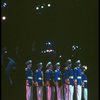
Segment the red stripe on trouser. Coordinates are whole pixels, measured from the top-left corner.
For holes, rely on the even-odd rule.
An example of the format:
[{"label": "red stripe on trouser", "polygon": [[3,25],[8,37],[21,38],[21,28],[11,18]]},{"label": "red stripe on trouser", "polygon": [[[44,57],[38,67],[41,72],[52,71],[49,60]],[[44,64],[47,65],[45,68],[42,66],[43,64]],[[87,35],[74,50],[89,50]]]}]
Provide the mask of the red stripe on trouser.
[{"label": "red stripe on trouser", "polygon": [[38,86],[37,88],[36,86],[37,94],[37,100],[43,100],[43,87],[42,86]]},{"label": "red stripe on trouser", "polygon": [[58,86],[56,86],[57,94],[57,100],[62,100],[61,92],[61,88]]},{"label": "red stripe on trouser", "polygon": [[30,86],[26,86],[26,100],[31,100],[31,87]]},{"label": "red stripe on trouser", "polygon": [[49,86],[47,86],[47,100],[51,100],[51,87]]}]

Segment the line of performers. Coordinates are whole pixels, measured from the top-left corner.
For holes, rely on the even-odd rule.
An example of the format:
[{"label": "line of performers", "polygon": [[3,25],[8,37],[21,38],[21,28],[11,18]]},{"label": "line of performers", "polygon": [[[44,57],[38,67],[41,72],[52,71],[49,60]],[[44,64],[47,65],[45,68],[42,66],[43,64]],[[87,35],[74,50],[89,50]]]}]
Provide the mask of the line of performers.
[{"label": "line of performers", "polygon": [[[74,63],[77,65],[73,68],[72,67],[72,63],[71,59],[68,59],[66,62],[66,66],[65,66],[63,71],[61,71],[60,66],[61,68],[60,62],[58,62],[54,65],[55,69],[56,70],[52,70],[53,66],[51,62],[48,62],[46,66],[47,69],[46,70],[43,74],[43,70],[42,72],[43,65],[42,62],[38,63],[37,66],[38,67],[33,74],[32,67],[32,60],[28,60],[26,63],[26,69],[25,67],[26,77],[26,100],[78,100],[82,100],[82,94],[84,99],[84,100],[88,100],[88,94],[87,81],[87,77],[85,73],[87,69],[87,66],[83,65],[82,67],[81,64],[80,60],[78,60]],[[34,95],[35,92],[36,94],[35,99],[33,99]],[[44,91],[44,87],[45,89],[47,91]],[[44,78],[45,76],[45,80]],[[45,95],[45,99],[44,98]],[[33,88],[34,87],[36,88]]]}]

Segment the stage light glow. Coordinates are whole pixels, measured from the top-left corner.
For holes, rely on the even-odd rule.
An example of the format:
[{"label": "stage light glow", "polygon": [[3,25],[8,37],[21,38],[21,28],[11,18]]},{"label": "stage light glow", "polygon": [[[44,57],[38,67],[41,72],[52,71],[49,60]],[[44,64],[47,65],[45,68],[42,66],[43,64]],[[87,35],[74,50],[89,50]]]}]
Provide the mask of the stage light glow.
[{"label": "stage light glow", "polygon": [[4,51],[4,53],[7,53],[7,51]]},{"label": "stage light glow", "polygon": [[44,6],[41,6],[41,8],[44,8]]},{"label": "stage light glow", "polygon": [[78,48],[78,46],[75,47]]},{"label": "stage light glow", "polygon": [[46,50],[46,52],[49,52],[49,50]]},{"label": "stage light glow", "polygon": [[50,49],[50,53],[51,52],[54,50]]},{"label": "stage light glow", "polygon": [[48,42],[49,45],[52,45],[50,44],[52,43]]},{"label": "stage light glow", "polygon": [[3,7],[6,7],[7,5],[7,3],[3,3]]},{"label": "stage light glow", "polygon": [[6,20],[6,16],[2,16],[2,20]]},{"label": "stage light glow", "polygon": [[48,4],[48,7],[52,6],[50,5],[52,4]]},{"label": "stage light glow", "polygon": [[39,7],[36,7],[36,10],[39,10]]},{"label": "stage light glow", "polygon": [[61,58],[63,56],[61,55],[58,57]]}]

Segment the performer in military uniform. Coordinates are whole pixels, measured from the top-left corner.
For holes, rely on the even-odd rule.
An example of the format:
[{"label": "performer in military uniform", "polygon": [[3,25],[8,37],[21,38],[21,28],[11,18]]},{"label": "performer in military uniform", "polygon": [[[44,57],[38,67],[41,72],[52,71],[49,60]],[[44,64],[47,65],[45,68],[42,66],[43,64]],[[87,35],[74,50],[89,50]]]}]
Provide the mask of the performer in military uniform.
[{"label": "performer in military uniform", "polygon": [[26,67],[27,66],[25,69],[26,75],[26,100],[33,100],[33,87],[32,89],[33,81],[33,73],[31,68],[32,66],[32,60],[28,60],[26,63]]},{"label": "performer in military uniform", "polygon": [[67,65],[64,69],[63,76],[64,89],[64,100],[68,100],[68,94],[69,88],[68,86],[69,82],[68,73],[68,69]]},{"label": "performer in military uniform", "polygon": [[60,70],[60,62],[59,62],[55,64],[56,70],[54,72],[54,79],[56,88],[57,96],[57,100],[63,100],[63,93],[62,80],[62,74]]},{"label": "performer in military uniform", "polygon": [[46,87],[47,93],[46,91],[47,95],[47,99],[45,100],[54,100],[54,94],[55,90],[54,85],[54,80],[53,82],[54,78],[54,74],[52,68],[53,67],[51,62],[48,62],[46,66],[47,67],[46,74]]},{"label": "performer in military uniform", "polygon": [[87,69],[87,66],[83,65],[85,66],[82,66],[83,70],[82,76],[82,80],[83,84],[82,83],[83,87],[83,96],[84,100],[88,100],[88,82],[86,73]]},{"label": "performer in military uniform", "polygon": [[74,77],[75,91],[75,95],[76,93],[77,100],[81,100],[82,98],[82,73],[81,64],[80,60],[77,60],[76,63],[76,67],[74,69]]},{"label": "performer in military uniform", "polygon": [[73,100],[74,86],[74,72],[72,68],[71,69],[72,65],[71,59],[70,59],[68,60],[67,60],[65,69],[64,74],[64,96],[65,100]]},{"label": "performer in military uniform", "polygon": [[42,69],[43,65],[42,62],[38,63],[37,67],[38,65],[38,70],[37,68],[34,74],[34,79],[36,87],[37,96],[37,100],[43,100],[43,88],[44,84],[43,73]]}]

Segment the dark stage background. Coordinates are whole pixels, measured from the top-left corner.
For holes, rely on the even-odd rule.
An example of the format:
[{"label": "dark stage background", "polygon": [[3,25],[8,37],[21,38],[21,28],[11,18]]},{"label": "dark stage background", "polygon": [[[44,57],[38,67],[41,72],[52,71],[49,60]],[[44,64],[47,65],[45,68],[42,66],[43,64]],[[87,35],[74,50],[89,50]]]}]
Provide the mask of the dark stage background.
[{"label": "dark stage background", "polygon": [[[48,60],[39,53],[43,47],[43,43],[50,40],[54,42],[56,50],[62,52],[65,58],[66,59],[61,59],[64,61],[69,58],[72,52],[71,51],[71,46],[74,44],[79,44],[82,49],[80,53],[78,55],[79,59],[81,59],[82,63],[87,65],[88,66],[88,70],[87,74],[88,76],[89,100],[98,100],[98,72],[99,74],[98,68],[99,70],[98,61],[98,0],[9,0],[7,1],[8,5],[6,9],[2,9],[2,15],[4,15],[8,18],[4,21],[2,21],[1,34],[2,49],[6,46],[8,51],[9,56],[13,57],[17,63],[17,67],[16,71],[11,74],[14,74],[13,79],[14,77],[14,85],[12,86],[7,85],[6,81],[4,79],[4,71],[1,78],[2,84],[2,100],[25,100],[25,78],[24,74],[25,62],[30,57],[33,61],[33,65],[39,61],[43,61],[45,62]],[[39,12],[38,11],[37,12],[35,8],[38,4],[46,2],[45,3],[51,2],[51,7],[49,8],[45,8]],[[15,50],[16,52],[16,46],[18,46],[23,50],[16,56]],[[33,42],[34,49],[35,50],[31,51],[31,48]],[[54,64],[56,61],[55,59]]]}]

